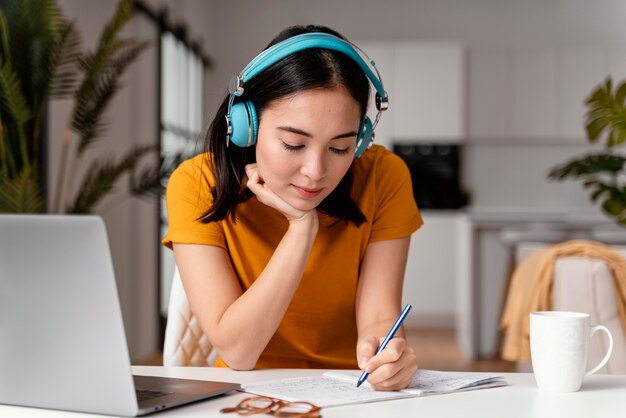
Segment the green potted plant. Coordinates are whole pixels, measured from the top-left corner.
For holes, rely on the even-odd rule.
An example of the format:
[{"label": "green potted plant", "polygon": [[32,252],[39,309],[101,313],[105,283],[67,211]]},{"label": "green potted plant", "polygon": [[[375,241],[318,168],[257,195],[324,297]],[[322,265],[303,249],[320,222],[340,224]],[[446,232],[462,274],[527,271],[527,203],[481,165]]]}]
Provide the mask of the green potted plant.
[{"label": "green potted plant", "polygon": [[626,81],[614,88],[610,76],[603,84],[597,87],[585,101],[587,107],[586,120],[586,129],[588,141],[593,144],[599,143],[603,145],[603,151],[590,153],[553,168],[548,175],[551,180],[581,179],[585,188],[590,189],[592,202],[600,202],[603,212],[616,221],[620,225],[626,225],[626,182],[624,176],[624,165],[626,157],[618,151],[626,141]]},{"label": "green potted plant", "polygon": [[[80,36],[73,23],[65,18],[54,0],[11,0],[3,2],[0,10],[0,212],[44,212],[46,205],[41,191],[45,176],[52,173],[41,173],[41,146],[44,117],[47,101],[72,98],[72,110],[65,132],[60,168],[56,178],[56,195],[51,204],[53,212],[88,213],[116,184],[124,174],[130,174],[131,184],[128,191],[132,195],[158,194],[162,191],[161,180],[169,176],[180,157],[159,166],[142,164],[142,170],[137,169],[139,163],[148,155],[157,151],[154,145],[135,146],[118,160],[103,155],[86,162],[85,151],[104,135],[105,129],[104,113],[120,86],[120,79],[128,67],[148,45],[141,41],[120,38],[119,32],[132,15],[134,0],[120,0],[112,18],[105,26],[94,51],[82,52]],[[79,167],[85,163],[89,168],[82,178],[78,178]]]}]

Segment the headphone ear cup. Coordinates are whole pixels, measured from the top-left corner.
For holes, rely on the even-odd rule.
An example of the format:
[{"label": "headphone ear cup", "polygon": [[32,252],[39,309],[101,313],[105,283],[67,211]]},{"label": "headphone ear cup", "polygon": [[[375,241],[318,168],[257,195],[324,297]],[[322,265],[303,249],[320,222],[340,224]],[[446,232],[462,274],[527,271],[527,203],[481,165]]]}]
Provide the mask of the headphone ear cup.
[{"label": "headphone ear cup", "polygon": [[246,147],[249,141],[251,129],[249,121],[248,108],[244,102],[240,102],[233,104],[229,117],[231,128],[230,142],[240,147]]},{"label": "headphone ear cup", "polygon": [[247,146],[251,146],[256,144],[257,140],[258,130],[258,117],[255,106],[252,101],[245,101],[248,112],[250,127],[250,131],[251,137],[249,142]]},{"label": "headphone ear cup", "polygon": [[373,126],[371,121],[369,117],[365,116],[362,122],[357,135],[357,145],[355,153],[355,157],[360,157],[365,150],[368,149],[371,144],[373,137]]}]

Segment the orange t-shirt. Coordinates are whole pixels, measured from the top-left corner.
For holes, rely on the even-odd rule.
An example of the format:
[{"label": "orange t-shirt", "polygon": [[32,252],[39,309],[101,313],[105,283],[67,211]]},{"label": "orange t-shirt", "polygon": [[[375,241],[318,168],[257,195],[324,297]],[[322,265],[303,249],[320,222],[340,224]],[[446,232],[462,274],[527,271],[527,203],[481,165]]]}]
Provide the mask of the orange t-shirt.
[{"label": "orange t-shirt", "polygon": [[[344,223],[324,214],[319,213],[320,227],[298,288],[281,323],[257,362],[256,368],[357,368],[356,353],[357,331],[355,312],[355,302],[360,263],[370,242],[408,237],[421,226],[422,220],[413,198],[410,174],[406,165],[398,156],[380,146],[374,146],[353,162],[354,178],[352,196],[367,219],[360,227]],[[229,218],[218,222],[203,224],[196,219],[206,211],[212,200],[206,181],[213,184],[213,177],[208,168],[207,154],[201,154],[181,164],[171,176],[167,190],[167,203],[169,230],[162,243],[171,249],[174,243],[214,245],[223,248],[229,253],[238,282],[243,291],[248,289],[264,269],[287,229],[288,223],[281,213],[261,203],[254,197],[236,207],[236,223]],[[227,366],[222,360],[218,359],[216,366]]]}]

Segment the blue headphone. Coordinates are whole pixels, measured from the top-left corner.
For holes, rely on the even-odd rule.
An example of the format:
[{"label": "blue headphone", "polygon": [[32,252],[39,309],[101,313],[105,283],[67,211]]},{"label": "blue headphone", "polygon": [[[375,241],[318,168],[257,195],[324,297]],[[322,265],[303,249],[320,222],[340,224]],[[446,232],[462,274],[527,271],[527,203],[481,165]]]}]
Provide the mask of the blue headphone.
[{"label": "blue headphone", "polygon": [[[330,34],[319,32],[312,32],[291,37],[266,49],[258,55],[237,75],[232,78],[229,84],[230,95],[226,117],[227,129],[227,145],[231,142],[240,147],[247,147],[256,144],[258,129],[258,116],[254,105],[249,99],[234,103],[235,98],[241,96],[244,91],[244,84],[269,67],[290,55],[299,51],[312,48],[328,49],[340,52],[347,56],[357,63],[364,72],[376,90],[376,107],[378,111],[374,124],[366,115],[362,118],[357,135],[357,146],[354,156],[358,157],[372,144],[374,137],[374,130],[381,116],[382,112],[388,108],[388,96],[384,89],[380,75],[373,61],[357,46]],[[376,73],[375,74],[357,51],[358,50],[365,57]]]}]

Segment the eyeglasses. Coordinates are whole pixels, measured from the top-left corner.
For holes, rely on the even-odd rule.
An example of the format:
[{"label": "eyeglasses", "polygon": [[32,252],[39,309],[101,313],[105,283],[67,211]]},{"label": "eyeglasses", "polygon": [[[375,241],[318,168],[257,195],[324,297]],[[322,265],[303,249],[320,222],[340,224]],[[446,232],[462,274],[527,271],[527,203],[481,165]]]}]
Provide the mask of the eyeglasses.
[{"label": "eyeglasses", "polygon": [[240,415],[267,414],[279,417],[318,418],[322,416],[319,412],[321,408],[309,402],[288,402],[273,398],[262,396],[254,396],[242,400],[237,406],[230,408],[224,408],[219,411],[222,413],[231,413],[235,412]]}]

